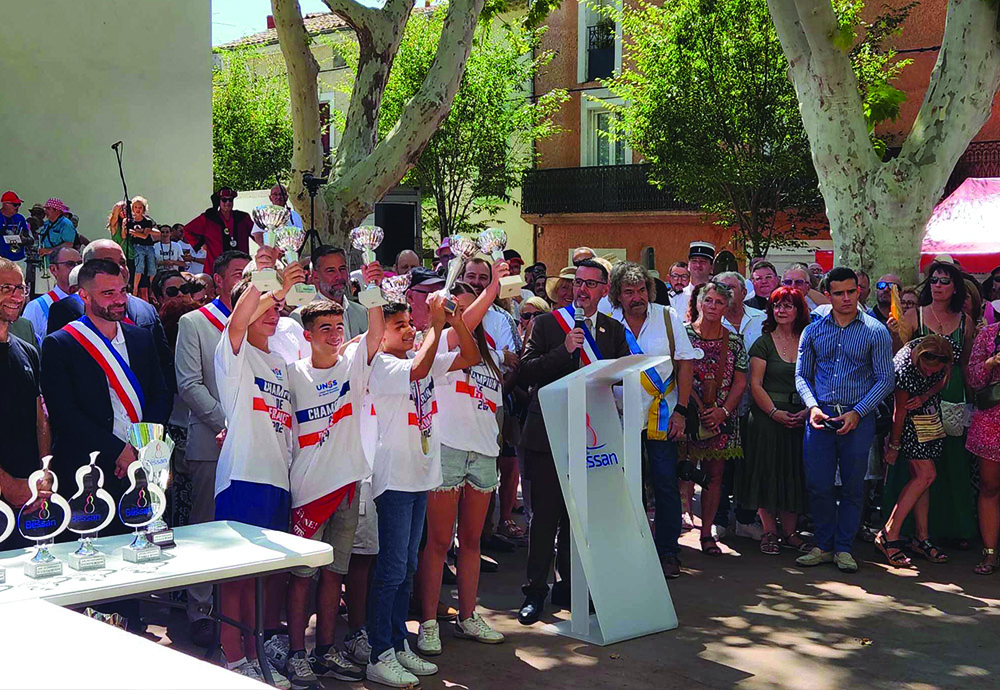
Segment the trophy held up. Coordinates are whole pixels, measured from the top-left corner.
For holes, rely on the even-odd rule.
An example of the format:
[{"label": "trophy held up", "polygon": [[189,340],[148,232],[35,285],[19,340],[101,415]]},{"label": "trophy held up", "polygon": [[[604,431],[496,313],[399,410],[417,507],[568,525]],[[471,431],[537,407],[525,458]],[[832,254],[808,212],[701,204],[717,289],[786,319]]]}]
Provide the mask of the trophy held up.
[{"label": "trophy held up", "polygon": [[[384,236],[384,230],[378,226],[371,225],[355,227],[351,232],[352,247],[362,252],[363,265],[369,265],[376,260],[374,250],[382,243]],[[377,283],[367,283],[359,292],[358,299],[361,305],[368,309],[386,305],[389,301]]]},{"label": "trophy held up", "polygon": [[454,285],[468,260],[474,257],[478,253],[479,248],[476,242],[470,238],[458,235],[452,235],[449,246],[452,252],[453,256],[449,264],[445,284],[443,290],[446,296],[444,307],[449,314],[454,314],[458,305],[452,297],[451,289]]},{"label": "trophy held up", "polygon": [[[271,204],[264,204],[254,208],[251,214],[253,221],[259,226],[265,228],[262,241],[265,246],[276,247],[276,231],[286,225],[289,221],[290,214],[287,208]],[[261,292],[277,291],[283,286],[275,268],[268,268],[254,271],[252,277],[252,283]]]},{"label": "trophy held up", "polygon": [[[488,255],[496,262],[504,259],[503,254],[507,244],[507,236],[502,228],[488,228],[480,233],[478,239],[479,247],[483,253]],[[511,275],[499,279],[499,298],[506,299],[520,296],[520,291],[526,284],[520,275]]]},{"label": "trophy held up", "polygon": [[[305,231],[298,227],[289,225],[278,229],[274,231],[275,241],[275,246],[284,252],[283,259],[286,267],[298,260],[298,253],[304,242],[305,236]],[[296,308],[310,303],[316,299],[317,291],[315,286],[298,283],[291,287],[285,297],[285,303]]]}]

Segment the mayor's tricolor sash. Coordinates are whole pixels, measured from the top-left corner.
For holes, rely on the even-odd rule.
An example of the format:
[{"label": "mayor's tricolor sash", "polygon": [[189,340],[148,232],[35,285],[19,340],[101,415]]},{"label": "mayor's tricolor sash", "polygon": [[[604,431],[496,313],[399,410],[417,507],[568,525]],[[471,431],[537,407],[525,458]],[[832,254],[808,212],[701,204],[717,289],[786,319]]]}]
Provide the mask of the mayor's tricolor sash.
[{"label": "mayor's tricolor sash", "polygon": [[[601,359],[603,359],[593,335],[585,325],[582,331],[584,331],[585,339],[582,347],[581,358],[582,365],[588,365]],[[557,322],[563,331],[567,334],[575,328],[575,309],[572,304],[566,307],[556,310],[553,313]]]},{"label": "mayor's tricolor sash", "polygon": [[[647,438],[654,440],[667,440],[670,412],[667,397],[677,385],[672,372],[665,382],[653,366],[641,372],[640,380],[643,388],[653,399],[648,411],[647,428]],[[645,354],[627,323],[623,322],[625,326],[626,340],[632,354]]]},{"label": "mayor's tricolor sash", "polygon": [[198,310],[203,314],[210,323],[221,332],[223,331],[230,315],[231,311],[218,297]]},{"label": "mayor's tricolor sash", "polygon": [[110,388],[117,395],[133,424],[141,421],[144,401],[143,393],[137,378],[129,365],[114,347],[112,343],[102,334],[86,315],[64,326],[63,330],[67,331],[87,352],[101,368],[107,377]]},{"label": "mayor's tricolor sash", "polygon": [[47,321],[48,318],[51,305],[61,300],[61,298],[55,290],[53,290],[39,297],[40,305],[44,316]]}]

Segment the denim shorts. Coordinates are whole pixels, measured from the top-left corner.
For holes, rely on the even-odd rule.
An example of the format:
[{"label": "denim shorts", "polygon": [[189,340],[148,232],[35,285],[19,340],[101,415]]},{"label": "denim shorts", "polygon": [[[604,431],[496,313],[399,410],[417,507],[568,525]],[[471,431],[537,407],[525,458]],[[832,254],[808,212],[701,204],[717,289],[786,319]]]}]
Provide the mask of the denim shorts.
[{"label": "denim shorts", "polygon": [[132,243],[134,254],[135,275],[144,275],[152,277],[156,274],[157,269],[156,250],[154,245],[141,245]]},{"label": "denim shorts", "polygon": [[457,489],[467,484],[477,491],[491,492],[499,485],[499,478],[496,458],[471,451],[458,450],[442,444],[441,451],[442,483],[438,490],[448,490]]}]

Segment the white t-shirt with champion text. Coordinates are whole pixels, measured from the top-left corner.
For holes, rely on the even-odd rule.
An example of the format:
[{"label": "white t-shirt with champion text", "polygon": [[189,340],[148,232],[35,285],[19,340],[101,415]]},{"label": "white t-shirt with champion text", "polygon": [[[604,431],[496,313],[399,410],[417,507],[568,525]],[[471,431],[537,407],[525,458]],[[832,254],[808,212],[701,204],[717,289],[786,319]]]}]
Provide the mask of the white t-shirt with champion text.
[{"label": "white t-shirt with champion text", "polygon": [[[435,392],[438,403],[437,429],[441,444],[463,451],[471,451],[492,457],[498,456],[500,448],[498,443],[499,427],[497,416],[498,409],[502,407],[502,382],[485,362],[481,362],[467,370],[451,371],[435,378]],[[447,352],[447,331],[442,336],[438,353]],[[499,366],[500,360],[498,354],[491,348],[490,355]]]},{"label": "white t-shirt with champion text", "polygon": [[215,492],[216,496],[226,489],[233,480],[265,484],[288,490],[292,442],[292,408],[288,386],[287,366],[281,357],[261,350],[244,341],[238,354],[233,354],[227,327],[223,332],[215,353],[215,371],[221,406],[227,418],[227,434],[221,450],[216,473]]},{"label": "white t-shirt with champion text", "polygon": [[296,508],[323,497],[347,485],[364,479],[372,473],[362,449],[360,422],[371,368],[367,361],[367,344],[363,341],[350,345],[330,369],[316,369],[308,357],[296,362],[289,367],[294,412],[293,423],[294,450],[290,473],[292,507]]},{"label": "white t-shirt with champion text", "polygon": [[[377,442],[375,447],[373,467],[373,499],[387,490],[419,492],[437,488],[442,482],[437,414],[434,379],[445,374],[458,356],[457,352],[435,356],[430,375],[419,381],[410,382],[414,353],[410,352],[406,360],[382,353],[378,354],[372,365],[369,388],[377,422]],[[430,433],[426,440],[427,453],[422,449],[421,429],[428,429]]]}]

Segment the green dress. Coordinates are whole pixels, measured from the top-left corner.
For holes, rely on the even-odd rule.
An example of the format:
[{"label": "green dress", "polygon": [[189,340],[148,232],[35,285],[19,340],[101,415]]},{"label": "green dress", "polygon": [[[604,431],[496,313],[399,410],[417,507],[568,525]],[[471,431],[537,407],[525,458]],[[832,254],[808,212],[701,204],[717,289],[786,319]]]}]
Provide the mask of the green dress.
[{"label": "green dress", "polygon": [[[935,538],[972,539],[976,532],[975,502],[971,478],[972,456],[965,448],[965,432],[960,436],[948,436],[944,439],[941,457],[935,460],[936,478],[929,491],[929,534]],[[966,317],[964,313],[957,329],[948,336],[954,348],[954,360],[949,381],[941,393],[943,402],[966,403],[966,398],[964,374],[959,364],[963,352]],[[903,487],[910,479],[909,464],[901,457],[894,466],[889,465],[883,498],[883,515],[888,517]],[[904,524],[902,532],[911,536],[914,532],[914,523],[911,515]],[[932,333],[918,316],[921,323],[913,339]]]}]

